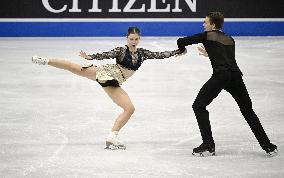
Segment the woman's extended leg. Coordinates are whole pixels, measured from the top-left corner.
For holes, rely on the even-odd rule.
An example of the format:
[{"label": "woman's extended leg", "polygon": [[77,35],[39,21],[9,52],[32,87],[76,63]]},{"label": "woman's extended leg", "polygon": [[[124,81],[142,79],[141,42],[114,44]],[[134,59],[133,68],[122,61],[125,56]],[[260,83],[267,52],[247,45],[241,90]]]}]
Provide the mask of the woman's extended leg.
[{"label": "woman's extended leg", "polygon": [[47,64],[54,67],[62,69],[67,70],[75,74],[80,76],[85,77],[92,80],[96,80],[96,72],[97,70],[95,66],[87,68],[86,68],[82,70],[82,65],[76,64],[66,60],[60,59],[49,59],[41,57],[35,56],[32,58],[32,62],[37,63],[35,64],[45,65]]},{"label": "woman's extended leg", "polygon": [[60,59],[49,59],[48,64],[49,65],[58,68],[70,71],[71,72],[80,76],[85,77],[92,80],[96,80],[96,67],[94,66],[87,68],[82,70],[82,65],[77,64],[66,60]]}]

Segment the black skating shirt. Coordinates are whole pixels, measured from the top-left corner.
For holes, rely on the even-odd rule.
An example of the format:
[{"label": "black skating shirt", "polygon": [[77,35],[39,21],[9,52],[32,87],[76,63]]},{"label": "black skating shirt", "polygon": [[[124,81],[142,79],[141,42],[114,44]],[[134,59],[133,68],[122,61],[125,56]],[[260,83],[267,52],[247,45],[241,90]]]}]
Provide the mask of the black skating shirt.
[{"label": "black skating shirt", "polygon": [[240,71],[240,70],[236,62],[235,55],[235,43],[234,39],[230,36],[218,30],[212,30],[214,31],[209,31],[178,39],[177,42],[179,48],[182,52],[185,48],[185,46],[195,44],[202,43],[204,46],[208,54],[213,69],[225,68],[229,69],[233,71]]},{"label": "black skating shirt", "polygon": [[152,52],[148,50],[141,48],[137,48],[136,52],[132,54],[129,49],[127,45],[123,47],[118,47],[110,51],[101,53],[97,53],[89,56],[96,60],[101,60],[105,59],[116,58],[116,63],[127,69],[136,71],[146,59],[161,59],[168,58],[177,54],[179,54],[179,50],[170,51],[158,52]]}]

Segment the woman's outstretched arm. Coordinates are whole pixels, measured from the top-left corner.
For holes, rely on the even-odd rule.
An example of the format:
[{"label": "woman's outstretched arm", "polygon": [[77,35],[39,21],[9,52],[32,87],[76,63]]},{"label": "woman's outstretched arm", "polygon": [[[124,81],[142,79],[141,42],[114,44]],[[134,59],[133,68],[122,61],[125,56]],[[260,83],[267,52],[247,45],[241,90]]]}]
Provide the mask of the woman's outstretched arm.
[{"label": "woman's outstretched arm", "polygon": [[99,53],[89,55],[85,54],[87,53],[81,50],[79,53],[79,56],[84,58],[88,60],[100,60],[107,59],[116,58],[121,52],[121,48],[123,47],[118,47],[110,51]]},{"label": "woman's outstretched arm", "polygon": [[143,54],[146,60],[147,59],[162,59],[169,58],[173,56],[180,55],[181,53],[181,51],[179,49],[171,51],[157,52],[153,52],[149,50],[143,49],[141,50],[143,50]]}]

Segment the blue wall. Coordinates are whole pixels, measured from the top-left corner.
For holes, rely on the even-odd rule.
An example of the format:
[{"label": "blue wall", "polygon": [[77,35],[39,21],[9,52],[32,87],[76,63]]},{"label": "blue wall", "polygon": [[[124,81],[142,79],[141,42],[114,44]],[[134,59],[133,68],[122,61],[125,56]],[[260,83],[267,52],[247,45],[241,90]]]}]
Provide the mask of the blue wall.
[{"label": "blue wall", "polygon": [[[69,37],[108,36],[125,36],[128,26],[136,26],[140,28],[143,36],[184,36],[198,33],[203,31],[202,22],[0,22],[0,37],[5,37]],[[225,22],[223,31],[233,36],[284,36],[284,20],[282,21],[246,21],[237,21]]]}]

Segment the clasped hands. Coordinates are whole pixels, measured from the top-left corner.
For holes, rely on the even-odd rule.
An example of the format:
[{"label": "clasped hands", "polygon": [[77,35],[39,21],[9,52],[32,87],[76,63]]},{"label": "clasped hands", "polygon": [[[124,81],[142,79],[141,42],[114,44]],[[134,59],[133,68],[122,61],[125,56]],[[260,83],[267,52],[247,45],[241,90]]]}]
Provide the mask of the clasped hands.
[{"label": "clasped hands", "polygon": [[[206,51],[204,46],[202,45],[198,46],[197,48],[199,52],[199,55],[206,57],[209,57],[207,51]],[[183,52],[176,55],[174,56],[177,57],[187,54],[185,53],[187,53],[187,49],[185,48]]]}]

